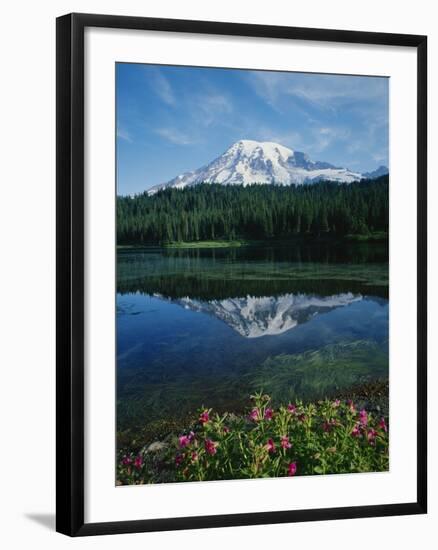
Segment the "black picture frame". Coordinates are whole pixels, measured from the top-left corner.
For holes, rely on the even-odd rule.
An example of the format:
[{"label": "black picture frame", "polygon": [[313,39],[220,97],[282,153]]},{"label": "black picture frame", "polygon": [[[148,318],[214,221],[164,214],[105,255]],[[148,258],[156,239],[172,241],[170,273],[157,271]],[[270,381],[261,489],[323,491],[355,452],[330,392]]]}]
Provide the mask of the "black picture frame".
[{"label": "black picture frame", "polygon": [[[58,18],[56,51],[57,61],[57,98],[56,105],[57,127],[57,335],[57,380],[56,384],[57,400],[57,467],[56,530],[70,536],[78,536],[265,524],[415,514],[422,514],[427,512],[427,418],[426,409],[427,387],[427,256],[426,243],[427,211],[426,207],[427,189],[427,36],[243,24],[72,13]],[[415,47],[417,54],[417,198],[418,231],[417,254],[418,295],[417,330],[417,497],[415,502],[395,504],[207,516],[167,518],[99,523],[84,523],[84,249],[84,31],[86,27],[99,27],[237,36],[395,46]]]}]

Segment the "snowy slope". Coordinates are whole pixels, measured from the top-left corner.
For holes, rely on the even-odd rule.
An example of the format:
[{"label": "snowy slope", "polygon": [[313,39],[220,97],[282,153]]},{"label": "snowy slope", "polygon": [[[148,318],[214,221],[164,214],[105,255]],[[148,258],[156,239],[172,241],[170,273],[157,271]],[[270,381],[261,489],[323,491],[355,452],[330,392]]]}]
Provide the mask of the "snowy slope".
[{"label": "snowy slope", "polygon": [[201,183],[233,184],[246,185],[257,183],[284,185],[310,183],[322,180],[340,181],[348,183],[362,179],[362,174],[324,162],[313,161],[304,153],[292,150],[282,145],[272,142],[261,142],[250,140],[242,140],[235,143],[220,156],[208,164],[194,171],[181,174],[168,182],[151,188],[148,193],[153,194],[160,190],[168,187],[183,188]]}]

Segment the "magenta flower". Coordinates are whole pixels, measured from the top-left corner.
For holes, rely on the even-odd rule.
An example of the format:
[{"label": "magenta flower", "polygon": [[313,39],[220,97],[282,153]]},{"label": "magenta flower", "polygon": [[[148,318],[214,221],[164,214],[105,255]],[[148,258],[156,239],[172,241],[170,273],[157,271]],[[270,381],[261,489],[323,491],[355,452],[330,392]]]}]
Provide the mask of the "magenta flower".
[{"label": "magenta flower", "polygon": [[362,409],[359,413],[359,417],[360,423],[362,426],[366,426],[368,422],[368,418],[367,411],[364,409]]},{"label": "magenta flower", "polygon": [[183,455],[182,455],[178,453],[175,457],[175,463],[177,467],[183,462]]},{"label": "magenta flower", "polygon": [[135,468],[139,469],[141,468],[143,464],[143,460],[141,456],[139,455],[134,459],[134,463],[133,463]]},{"label": "magenta flower", "polygon": [[360,430],[358,425],[356,425],[353,429],[351,433],[352,436],[355,437],[360,437],[361,435]]},{"label": "magenta flower", "polygon": [[383,430],[386,433],[388,430],[386,423],[384,418],[382,417],[378,424],[379,428]]},{"label": "magenta flower", "polygon": [[297,468],[297,463],[295,462],[293,462],[289,464],[288,469],[288,476],[293,476],[296,474]]},{"label": "magenta flower", "polygon": [[292,413],[292,414],[296,412],[296,407],[295,405],[290,403],[291,404],[288,404],[287,408],[288,412]]},{"label": "magenta flower", "polygon": [[194,450],[191,454],[191,458],[193,462],[197,461],[198,459],[198,453],[195,451]]},{"label": "magenta flower", "polygon": [[368,441],[371,445],[375,445],[375,442],[377,434],[376,430],[372,429],[369,429],[367,433],[367,437]]},{"label": "magenta flower", "polygon": [[275,449],[275,444],[272,438],[269,438],[266,447],[269,453],[275,453],[276,447]]},{"label": "magenta flower", "polygon": [[257,408],[253,408],[249,414],[249,419],[256,422],[259,418],[259,409]]},{"label": "magenta flower", "polygon": [[280,440],[280,444],[283,449],[288,449],[292,446],[289,440],[288,436],[282,436]]},{"label": "magenta flower", "polygon": [[179,447],[182,448],[183,448],[190,444],[191,440],[190,436],[183,435],[178,438]]},{"label": "magenta flower", "polygon": [[340,401],[341,400],[337,399],[333,402],[333,407],[338,408],[340,405]]},{"label": "magenta flower", "polygon": [[132,464],[132,458],[126,455],[121,460],[122,465],[127,466]]},{"label": "magenta flower", "polygon": [[264,415],[264,418],[267,420],[272,420],[273,416],[273,409],[271,408],[266,408]]},{"label": "magenta flower", "polygon": [[204,445],[206,452],[210,455],[215,455],[217,451],[217,449],[218,443],[213,441],[210,439],[206,439],[204,443]]},{"label": "magenta flower", "polygon": [[325,421],[323,424],[323,431],[325,432],[329,432],[331,427],[331,426],[330,422]]},{"label": "magenta flower", "polygon": [[206,410],[202,412],[199,418],[199,422],[202,424],[209,422],[209,414],[208,410]]}]

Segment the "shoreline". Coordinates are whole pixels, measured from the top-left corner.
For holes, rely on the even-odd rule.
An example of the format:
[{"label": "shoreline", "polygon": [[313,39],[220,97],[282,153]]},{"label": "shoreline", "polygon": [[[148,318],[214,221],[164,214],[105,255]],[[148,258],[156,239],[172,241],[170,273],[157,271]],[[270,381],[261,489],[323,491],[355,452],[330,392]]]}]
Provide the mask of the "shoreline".
[{"label": "shoreline", "polygon": [[225,248],[285,246],[297,245],[344,244],[386,244],[390,241],[388,234],[384,232],[376,232],[367,235],[363,234],[353,234],[342,236],[335,236],[331,235],[317,236],[308,235],[285,239],[275,239],[253,240],[239,239],[227,240],[223,239],[200,241],[186,241],[166,243],[142,243],[120,244],[116,245],[117,250],[135,250],[155,248],[156,249],[202,249]]},{"label": "shoreline", "polygon": [[[139,433],[138,429],[128,430],[117,432],[117,450],[125,452],[129,449],[129,451],[136,452],[148,445],[164,441],[172,437],[178,432],[182,432],[196,421],[196,412],[180,416],[165,418],[153,421],[148,425],[144,426],[143,434]],[[365,408],[371,412],[382,414],[388,417],[389,411],[389,379],[385,378],[359,383],[346,388],[327,392],[325,399],[336,400],[334,399],[346,400],[350,399],[356,403],[358,407]],[[217,412],[221,414],[227,413],[239,417],[244,415],[245,405],[241,409],[229,411],[224,409],[218,409]],[[322,399],[306,399],[302,401],[306,404],[318,403]],[[275,403],[277,407],[282,403]]]}]

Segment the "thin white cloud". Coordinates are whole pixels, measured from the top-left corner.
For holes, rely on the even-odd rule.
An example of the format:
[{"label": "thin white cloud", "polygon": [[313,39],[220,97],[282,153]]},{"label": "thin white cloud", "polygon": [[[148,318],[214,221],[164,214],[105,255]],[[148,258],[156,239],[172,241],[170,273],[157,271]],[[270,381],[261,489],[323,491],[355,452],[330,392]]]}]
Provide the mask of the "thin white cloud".
[{"label": "thin white cloud", "polygon": [[153,129],[153,131],[162,138],[171,143],[178,145],[192,145],[208,138],[208,132],[211,131],[211,127],[216,125],[227,126],[230,124],[230,115],[233,110],[232,102],[224,95],[217,93],[209,93],[207,91],[183,98],[180,105],[185,110],[184,117],[189,111],[191,120],[193,121],[193,129],[188,133],[180,130],[172,125],[171,118],[168,117],[168,125]]},{"label": "thin white cloud", "polygon": [[351,133],[348,128],[338,127],[321,127],[313,130],[312,132],[314,139],[313,147],[313,151],[318,153],[323,151],[337,142],[341,141],[345,141],[349,139]]},{"label": "thin white cloud", "polygon": [[117,137],[121,139],[130,143],[133,141],[131,135],[126,130],[119,128],[117,128]]},{"label": "thin white cloud", "polygon": [[210,94],[203,96],[201,103],[201,107],[205,110],[215,110],[219,112],[231,112],[233,108],[230,100],[226,96],[218,94],[215,95]]},{"label": "thin white cloud", "polygon": [[195,115],[203,126],[211,126],[218,123],[221,124],[226,120],[225,115],[230,115],[233,110],[233,105],[231,101],[227,96],[212,92],[206,91],[193,97],[192,109]]},{"label": "thin white cloud", "polygon": [[378,99],[384,99],[388,89],[386,79],[382,78],[356,77],[336,75],[329,75],[294,73],[285,73],[263,72],[251,72],[249,81],[254,87],[254,91],[260,96],[264,98],[267,103],[277,110],[281,110],[282,101],[286,98],[294,97],[299,100],[317,107],[331,110],[349,103],[360,101],[368,101]]},{"label": "thin white cloud", "polygon": [[152,83],[153,88],[156,94],[159,96],[162,101],[168,105],[173,106],[176,104],[176,98],[169,82],[158,70],[154,76]]},{"label": "thin white cloud", "polygon": [[159,128],[155,130],[158,135],[171,143],[179,145],[190,145],[196,142],[195,140],[184,133],[174,128]]},{"label": "thin white cloud", "polygon": [[380,152],[372,154],[372,157],[375,162],[379,163],[383,163],[388,162],[388,151],[382,151],[384,152]]}]

